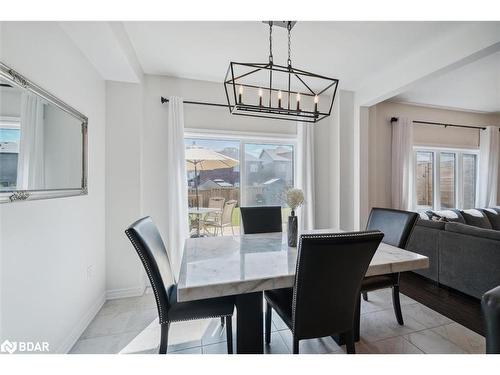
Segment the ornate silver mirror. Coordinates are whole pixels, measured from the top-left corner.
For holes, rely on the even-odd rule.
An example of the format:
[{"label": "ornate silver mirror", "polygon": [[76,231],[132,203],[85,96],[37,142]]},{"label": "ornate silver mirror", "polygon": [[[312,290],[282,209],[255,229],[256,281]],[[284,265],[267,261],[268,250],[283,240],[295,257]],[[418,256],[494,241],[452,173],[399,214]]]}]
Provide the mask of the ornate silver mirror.
[{"label": "ornate silver mirror", "polygon": [[87,128],[88,118],[4,64],[0,62],[0,203],[14,202],[30,199],[42,199],[87,194]]}]

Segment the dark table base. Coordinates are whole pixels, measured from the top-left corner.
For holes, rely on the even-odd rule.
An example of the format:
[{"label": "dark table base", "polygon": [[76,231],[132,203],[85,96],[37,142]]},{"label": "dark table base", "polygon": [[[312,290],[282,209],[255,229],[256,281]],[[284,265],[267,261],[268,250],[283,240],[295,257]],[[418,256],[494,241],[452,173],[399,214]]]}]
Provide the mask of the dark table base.
[{"label": "dark table base", "polygon": [[239,354],[263,354],[264,350],[263,319],[263,296],[262,292],[253,292],[236,296],[237,322],[237,347],[236,352]]}]

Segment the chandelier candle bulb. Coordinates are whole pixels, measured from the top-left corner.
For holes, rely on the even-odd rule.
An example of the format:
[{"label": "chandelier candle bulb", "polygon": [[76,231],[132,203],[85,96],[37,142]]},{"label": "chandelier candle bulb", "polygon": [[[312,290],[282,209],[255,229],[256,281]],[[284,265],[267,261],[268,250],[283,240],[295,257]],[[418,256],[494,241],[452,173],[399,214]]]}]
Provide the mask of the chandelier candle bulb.
[{"label": "chandelier candle bulb", "polygon": [[240,85],[239,88],[239,90],[238,101],[240,105],[242,102],[243,86]]},{"label": "chandelier candle bulb", "polygon": [[319,97],[316,95],[315,94],[314,101],[314,112],[318,112],[318,107]]},{"label": "chandelier candle bulb", "polygon": [[296,95],[297,107],[297,111],[300,111],[300,93],[297,93]]},{"label": "chandelier candle bulb", "polygon": [[263,94],[261,87],[259,90],[259,106],[262,106],[262,102]]},{"label": "chandelier candle bulb", "polygon": [[281,108],[282,106],[282,93],[280,90],[278,93],[278,107]]}]

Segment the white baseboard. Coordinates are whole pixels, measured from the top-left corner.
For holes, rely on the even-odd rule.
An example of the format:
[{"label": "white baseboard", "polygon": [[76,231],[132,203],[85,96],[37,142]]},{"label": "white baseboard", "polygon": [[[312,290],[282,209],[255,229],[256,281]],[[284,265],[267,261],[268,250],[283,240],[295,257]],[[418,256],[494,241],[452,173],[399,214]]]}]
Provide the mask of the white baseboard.
[{"label": "white baseboard", "polygon": [[91,307],[82,317],[79,321],[74,327],[70,333],[59,347],[55,353],[68,353],[93,319],[97,314],[102,307],[105,302],[105,293],[102,294]]},{"label": "white baseboard", "polygon": [[138,286],[140,287],[136,287],[119,289],[110,290],[106,291],[106,300],[116,299],[121,298],[134,297],[143,295],[145,291],[145,286]]}]

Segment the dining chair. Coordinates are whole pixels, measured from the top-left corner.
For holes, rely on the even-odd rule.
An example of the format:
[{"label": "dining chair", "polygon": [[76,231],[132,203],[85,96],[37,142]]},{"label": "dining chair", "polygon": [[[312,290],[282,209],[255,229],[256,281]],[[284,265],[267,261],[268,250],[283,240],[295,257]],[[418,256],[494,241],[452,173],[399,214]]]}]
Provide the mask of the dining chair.
[{"label": "dining chair", "polygon": [[[383,242],[402,249],[406,248],[408,241],[419,216],[417,213],[413,212],[383,208],[372,208],[366,228],[368,230],[379,230],[385,234]],[[393,306],[398,324],[403,326],[404,322],[400,304],[399,287],[400,273],[393,273],[391,274],[373,276],[364,278],[361,289],[364,301],[368,301],[368,292],[381,289],[392,288],[392,296]]]},{"label": "dining chair", "polygon": [[293,354],[299,354],[299,340],[308,339],[337,335],[341,335],[346,345],[347,353],[354,354],[355,350],[354,343],[355,315],[359,308],[359,295],[362,281],[372,258],[376,251],[384,235],[379,231],[321,234],[304,234],[299,237],[298,252],[295,279],[293,288],[289,288],[265,291],[264,296],[266,301],[265,324],[265,340],[268,345],[271,340],[271,331],[272,309],[276,311],[291,331],[293,336]]},{"label": "dining chair", "polygon": [[484,293],[481,300],[481,307],[485,329],[486,349],[486,354],[500,354],[500,286],[499,286]]},{"label": "dining chair", "polygon": [[182,302],[177,301],[177,284],[174,279],[167,250],[156,226],[150,217],[145,217],[130,225],[125,232],[135,249],[145,269],[151,284],[156,301],[161,329],[161,334],[159,350],[159,354],[166,354],[168,345],[168,335],[170,324],[175,322],[211,318],[225,318],[226,322],[227,348],[228,354],[232,354],[232,318],[235,302],[233,297],[222,297]]},{"label": "dining chair", "polygon": [[282,221],[281,206],[257,206],[255,207],[240,207],[243,231],[244,234],[271,233],[269,232],[282,232]]},{"label": "dining chair", "polygon": [[211,208],[217,208],[221,210],[222,210],[225,202],[225,198],[223,197],[211,197],[209,198],[208,207]]},{"label": "dining chair", "polygon": [[237,200],[228,200],[224,205],[221,215],[213,218],[213,219],[209,218],[205,219],[204,224],[208,232],[208,228],[213,228],[213,235],[216,236],[219,230],[222,237],[224,234],[224,228],[230,226],[234,237],[234,228],[232,222],[232,217],[234,209],[237,204]]}]

